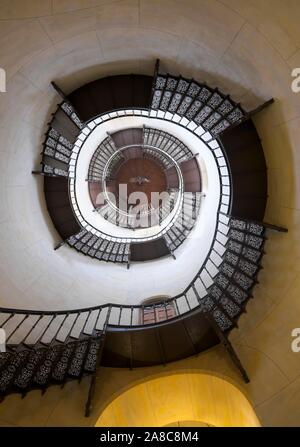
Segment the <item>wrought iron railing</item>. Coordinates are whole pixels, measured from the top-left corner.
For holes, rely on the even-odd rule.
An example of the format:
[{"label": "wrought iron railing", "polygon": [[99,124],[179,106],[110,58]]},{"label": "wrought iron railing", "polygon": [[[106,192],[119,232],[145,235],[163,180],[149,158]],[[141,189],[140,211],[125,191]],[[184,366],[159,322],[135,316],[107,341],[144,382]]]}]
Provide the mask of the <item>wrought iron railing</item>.
[{"label": "wrought iron railing", "polygon": [[[173,207],[169,210],[169,214],[174,210],[174,216],[169,224],[173,223],[180,211],[180,206],[182,207],[184,188],[183,179],[180,168],[177,163],[169,154],[165,153],[159,148],[153,146],[142,144],[143,151],[149,149],[154,151],[163,157],[169,160],[169,162],[176,170],[179,182],[178,191],[176,202]],[[135,147],[137,145],[127,145],[122,147],[115,151],[107,161],[106,165],[104,167],[102,175],[102,189],[104,196],[105,202],[118,214],[122,216],[126,216],[128,219],[132,219],[133,213],[121,210],[118,206],[111,201],[110,196],[107,191],[106,180],[109,175],[110,164],[113,158],[124,151],[131,147]],[[146,226],[151,226],[153,221],[151,217],[153,214],[157,215],[157,209],[150,209],[140,214],[148,217],[148,225]]]},{"label": "wrought iron railing", "polygon": [[[187,287],[179,294],[162,302],[147,305],[147,310],[152,309],[155,316],[157,309],[172,304],[177,314],[170,319],[176,319],[198,309],[207,310],[207,306],[220,307],[224,315],[224,309],[216,301],[208,304],[207,298],[211,299],[210,287],[217,285],[224,289],[231,299],[235,296],[232,288],[227,290],[225,285],[215,280],[218,275],[226,275],[227,282],[235,287],[236,298],[238,290],[241,304],[247,299],[249,291],[254,284],[262,252],[264,240],[264,228],[260,225],[241,220],[234,219],[229,226],[229,218],[219,211],[217,224],[212,246],[201,268]],[[125,328],[135,326],[147,325],[147,322],[143,322],[143,305],[124,305],[112,303],[108,303],[103,305],[66,311],[47,311],[0,308],[0,326],[5,329],[7,336],[6,342],[13,345],[21,343],[28,345],[39,343],[49,344],[54,340],[62,342],[69,338],[78,339],[83,335],[90,336],[103,329],[105,322],[109,325]],[[230,278],[224,266],[232,266],[234,272],[244,276],[243,281],[239,282],[240,276]],[[221,329],[227,330],[232,323],[232,317],[228,320]],[[167,310],[165,321],[170,320]],[[231,259],[234,254],[236,259]],[[164,320],[160,319],[160,325]],[[246,278],[248,283],[244,284]],[[221,327],[223,322],[219,322]]]},{"label": "wrought iron railing", "polygon": [[[220,183],[219,200],[212,242],[206,257],[199,270],[185,290],[173,297],[151,303],[136,305],[124,305],[112,303],[79,309],[54,311],[27,310],[0,308],[0,327],[5,330],[8,352],[0,355],[0,401],[11,392],[21,392],[23,398],[30,389],[39,388],[43,393],[52,382],[62,384],[71,378],[80,380],[84,374],[92,375],[86,408],[86,416],[90,413],[96,378],[96,371],[100,363],[107,330],[111,327],[123,331],[133,328],[143,329],[167,324],[195,312],[202,312],[238,367],[245,381],[250,381],[224,332],[236,325],[236,321],[252,294],[252,289],[256,282],[263,253],[265,227],[287,232],[284,228],[248,220],[231,217],[232,179],[225,153],[216,138],[269,104],[272,100],[259,107],[251,113],[245,113],[241,106],[217,90],[191,80],[159,74],[159,61],[157,61],[154,76],[149,110],[134,108],[126,110],[117,110],[103,114],[86,123],[82,123],[72,105],[57,86],[53,85],[64,100],[51,121],[44,147],[41,171],[36,173],[52,176],[70,177],[70,202],[78,208],[74,187],[77,155],[84,140],[97,124],[123,116],[137,115],[172,121],[197,136],[210,148],[217,166]],[[76,217],[84,232],[80,238],[94,241],[89,231],[93,229],[80,217]],[[116,245],[124,245],[122,256],[127,256],[126,247],[130,245],[126,242],[111,242],[107,239],[105,243],[113,244],[112,253]]]},{"label": "wrought iron railing", "polygon": [[[148,116],[148,109],[136,108],[134,109],[122,109],[103,114],[86,123],[84,133],[80,135],[77,141],[75,142],[70,160],[69,169],[69,182],[70,202],[72,205],[75,216],[80,226],[98,236],[111,241],[117,241],[125,243],[129,243],[133,241],[145,242],[160,238],[169,230],[173,222],[177,219],[180,212],[183,198],[180,196],[180,204],[178,201],[178,208],[172,217],[172,221],[168,222],[167,226],[163,228],[154,235],[145,237],[130,236],[126,237],[121,237],[113,236],[103,231],[101,231],[93,225],[85,220],[83,216],[77,201],[75,185],[76,179],[76,172],[78,156],[85,140],[93,129],[98,125],[107,121],[125,116]],[[182,184],[182,175],[180,169],[176,169]],[[172,163],[176,163],[173,159]]]},{"label": "wrought iron railing", "polygon": [[[210,149],[216,162],[220,181],[220,197],[215,225],[215,230],[210,249],[199,271],[183,292],[161,303],[154,303],[152,307],[155,315],[156,306],[160,307],[172,303],[176,311],[176,318],[198,309],[207,310],[210,305],[215,311],[215,317],[223,311],[223,323],[219,318],[219,325],[226,331],[227,320],[232,324],[232,318],[234,305],[226,310],[218,302],[216,292],[212,287],[220,287],[223,294],[234,301],[240,299],[241,304],[249,294],[250,286],[244,290],[242,284],[237,282],[227,264],[233,265],[233,261],[243,261],[240,267],[236,267],[238,272],[247,265],[246,259],[254,264],[259,263],[262,253],[260,247],[254,247],[256,237],[263,242],[263,237],[255,236],[250,232],[246,243],[236,240],[237,235],[230,228],[230,223],[232,188],[231,175],[226,156],[217,140],[218,133],[244,119],[245,114],[240,105],[235,103],[227,96],[222,95],[217,89],[211,89],[206,86],[195,82],[156,73],[153,87],[152,104],[149,110],[136,108],[115,110],[101,115],[87,122],[84,132],[74,146],[69,165],[70,187],[70,199],[74,208],[78,207],[74,190],[74,180],[77,156],[84,140],[96,125],[124,116],[142,116],[171,121],[200,138]],[[108,324],[123,327],[143,325],[143,305],[127,305],[107,304],[99,307],[70,311],[71,315],[88,314],[87,322],[91,319],[92,312],[97,314],[96,321],[100,321],[99,314],[110,311]],[[79,217],[78,221],[84,228],[93,229]],[[223,279],[224,275],[233,287],[229,290]],[[248,277],[255,273],[251,266]],[[60,312],[54,315],[69,315],[69,313]],[[166,321],[170,319],[166,311]],[[26,311],[15,311],[22,314]],[[160,90],[160,95],[155,94]],[[263,230],[263,226],[258,227]]]},{"label": "wrought iron railing", "polygon": [[[8,336],[7,341],[13,344],[20,340],[24,343],[29,344],[39,341],[47,342],[54,339],[63,341],[68,337],[78,338],[83,334],[91,334],[95,331],[103,329],[105,318],[109,313],[108,325],[117,326],[124,328],[135,326],[148,325],[143,323],[143,305],[124,305],[112,303],[108,303],[104,305],[67,311],[36,311],[0,308],[1,326],[5,328]],[[156,308],[172,303],[176,312],[176,316],[172,316],[172,320],[199,309],[205,310],[210,287],[214,285],[215,279],[220,272],[220,267],[223,262],[228,243],[230,199],[230,176],[225,157],[217,141],[213,139],[209,133],[197,127],[185,126],[176,119],[176,123],[198,136],[208,145],[215,159],[219,174],[220,182],[220,201],[216,215],[215,230],[211,247],[200,269],[188,286],[179,294],[161,303],[156,303],[151,306],[155,315]],[[97,123],[102,122],[122,116],[135,115],[148,116],[148,111],[141,109],[132,109],[115,111],[101,115],[87,124],[91,131]],[[70,160],[69,174],[72,182],[75,174],[76,160],[73,153]],[[164,116],[159,116],[159,111],[151,111],[150,115],[163,120]],[[72,186],[70,192],[70,198],[76,207],[76,198],[72,193]],[[75,145],[75,153],[79,152],[81,145]],[[166,311],[166,321],[170,320]],[[164,324],[161,320],[158,324]],[[35,333],[37,339],[33,339]],[[222,329],[226,329],[225,324]]]}]

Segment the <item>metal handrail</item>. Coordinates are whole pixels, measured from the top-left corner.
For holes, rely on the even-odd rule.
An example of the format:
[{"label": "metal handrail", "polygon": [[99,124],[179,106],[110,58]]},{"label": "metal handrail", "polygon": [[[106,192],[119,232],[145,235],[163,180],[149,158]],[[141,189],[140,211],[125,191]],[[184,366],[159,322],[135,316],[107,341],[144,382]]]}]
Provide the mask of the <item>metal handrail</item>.
[{"label": "metal handrail", "polygon": [[[196,281],[199,280],[203,285],[205,291],[208,288],[203,281],[201,275],[204,271],[212,281],[213,277],[208,268],[208,262],[210,261],[213,251],[217,253],[215,246],[218,234],[221,233],[219,229],[220,224],[228,219],[228,214],[222,212],[223,196],[227,195],[230,203],[231,197],[230,190],[232,183],[230,177],[230,169],[226,162],[228,172],[228,182],[223,184],[221,170],[217,158],[224,157],[224,153],[220,147],[222,154],[220,157],[216,156],[213,149],[212,152],[215,159],[219,175],[221,180],[220,189],[221,187],[215,230],[210,249],[200,269],[186,288],[180,293],[170,298],[164,300],[165,303],[173,303],[177,312],[177,316],[170,318],[166,318],[162,321],[151,323],[150,327],[165,323],[167,321],[172,321],[196,310],[200,307],[200,301],[198,296],[198,305],[194,305],[189,301],[190,299],[187,295],[190,290],[195,288]],[[89,316],[95,312],[99,314],[104,311],[110,311],[110,317],[109,325],[122,328],[150,326],[147,324],[141,325],[138,318],[134,319],[134,313],[139,313],[143,310],[143,305],[132,305],[109,303],[103,305],[69,310],[49,311],[35,310],[28,310],[5,308],[0,307],[0,313],[11,315],[5,321],[4,325],[10,319],[17,315],[27,315],[30,317],[39,316],[43,318],[51,316],[53,321],[60,316],[64,316],[67,318],[75,314],[78,315],[89,313]],[[179,301],[182,299],[188,303],[188,308],[183,309]],[[156,304],[146,306],[154,310],[164,303],[154,303]],[[118,317],[114,323],[112,316],[115,310],[118,312]],[[225,185],[229,188],[229,194],[224,194],[222,190]],[[126,322],[124,322],[124,314],[129,311]],[[225,249],[226,243],[218,242]],[[200,137],[190,129],[187,130]],[[110,114],[102,114],[104,116]],[[133,111],[139,109],[135,108]]]},{"label": "metal handrail", "polygon": [[[146,327],[155,326],[177,320],[177,319],[194,312],[200,307],[200,301],[196,307],[189,302],[189,299],[186,294],[194,287],[197,280],[203,281],[200,276],[204,271],[213,279],[207,268],[207,264],[211,256],[212,246],[201,268],[190,283],[183,292],[173,297],[165,299],[163,303],[159,302],[147,305],[147,309],[151,308],[154,312],[164,304],[173,304],[175,309],[177,309],[177,315],[170,317],[166,316],[163,320],[150,323],[140,323],[140,314],[143,309],[143,304],[137,305],[132,305],[109,303],[97,306],[67,310],[54,311],[32,310],[28,310],[5,308],[0,307],[0,314],[7,314],[13,317],[20,315],[31,318],[39,316],[43,319],[52,316],[51,323],[58,317],[64,317],[64,321],[73,315],[77,316],[84,315],[85,317],[84,322],[85,326],[94,312],[110,312],[109,325],[113,327],[118,327],[124,329],[132,327]],[[188,304],[188,308],[182,311],[180,301],[181,299],[185,299]],[[114,312],[118,312],[118,317],[114,319],[110,317]],[[103,330],[103,328],[100,324],[96,329]],[[216,227],[214,240],[219,229]],[[131,318],[134,313],[136,318]],[[94,332],[95,326],[92,329]]]},{"label": "metal handrail", "polygon": [[[163,236],[170,228],[175,220],[178,218],[183,200],[183,197],[180,197],[180,201],[178,204],[178,208],[177,213],[173,215],[172,221],[168,223],[168,225],[153,236],[143,237],[141,238],[125,236],[113,236],[99,229],[84,220],[79,207],[75,191],[71,184],[73,181],[75,186],[76,175],[75,177],[79,151],[80,152],[83,142],[88,136],[90,134],[85,135],[84,140],[81,139],[81,145],[76,157],[75,163],[72,167],[74,177],[69,179],[69,193],[70,203],[74,205],[72,199],[72,193],[73,191],[76,208],[73,206],[75,217],[79,225],[84,229],[90,230],[95,234],[104,239],[111,241],[127,243],[132,242],[143,242],[155,240]],[[116,109],[108,113],[101,114],[86,122],[85,127],[92,123],[96,122],[97,120],[102,119],[101,123],[124,116],[139,116],[136,111],[144,112],[144,114],[148,116],[148,110],[146,109],[137,107],[133,109]],[[179,176],[182,177],[180,170],[179,171]],[[114,114],[116,116],[110,116]],[[108,117],[105,119],[102,117]],[[71,155],[70,162],[72,157]]]},{"label": "metal handrail", "polygon": [[[103,171],[102,178],[102,189],[105,195],[106,200],[113,209],[121,214],[125,216],[131,217],[132,215],[121,210],[117,207],[111,202],[108,194],[107,193],[106,182],[107,172],[109,168],[109,165],[114,157],[119,153],[131,147],[136,147],[136,143],[135,145],[130,145],[122,146],[109,157]],[[184,188],[183,177],[180,169],[179,168],[178,164],[168,153],[164,153],[164,151],[157,147],[147,144],[142,144],[140,147],[153,149],[158,151],[171,160],[176,170],[179,180],[179,185],[178,190],[181,197],[184,192]],[[152,210],[147,213],[151,214]],[[176,210],[180,207],[176,206]],[[177,199],[177,204],[180,203]],[[174,220],[175,216],[173,219]]]}]

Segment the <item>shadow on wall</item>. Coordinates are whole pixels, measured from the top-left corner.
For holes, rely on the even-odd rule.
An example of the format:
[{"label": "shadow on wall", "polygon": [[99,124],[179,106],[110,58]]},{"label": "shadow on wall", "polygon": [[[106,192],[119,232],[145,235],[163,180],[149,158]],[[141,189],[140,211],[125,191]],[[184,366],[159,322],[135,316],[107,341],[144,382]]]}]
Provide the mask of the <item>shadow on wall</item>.
[{"label": "shadow on wall", "polygon": [[[181,76],[189,78],[194,77],[194,79],[201,83],[207,83],[210,87],[217,88],[221,91],[229,95],[236,101],[241,103],[242,107],[248,110],[256,107],[270,98],[268,92],[263,96],[259,96],[253,92],[249,88],[245,88],[243,84],[215,72],[209,72],[199,68],[191,69],[168,60],[163,55],[160,66],[161,72],[171,73],[175,76]],[[104,77],[125,74],[134,74],[153,75],[156,58],[141,61],[135,60],[126,60],[93,65],[62,77],[53,79],[67,95],[72,91],[88,83]],[[245,104],[242,98],[245,97]]]},{"label": "shadow on wall", "polygon": [[[50,387],[44,395],[38,390],[33,390],[23,399],[17,394],[8,395],[0,406],[0,426],[58,426],[62,427],[89,426],[162,426],[172,424],[181,425],[188,421],[194,424],[204,424],[210,426],[261,426],[252,405],[245,394],[245,387],[235,369],[223,356],[223,350],[212,349],[204,355],[167,365],[150,368],[138,368],[131,370],[112,368],[100,368],[97,375],[97,381],[91,417],[84,417],[84,411],[90,384],[90,377],[83,378],[80,384],[75,381],[68,382],[62,390],[60,385]],[[199,359],[205,362],[205,368],[200,370]]]},{"label": "shadow on wall", "polygon": [[156,58],[153,59],[140,64],[138,60],[122,60],[94,65],[84,68],[73,73],[69,73],[67,76],[57,77],[53,79],[59,86],[63,90],[65,94],[69,95],[73,91],[86,84],[97,80],[104,77],[127,74],[132,74],[153,75]]}]

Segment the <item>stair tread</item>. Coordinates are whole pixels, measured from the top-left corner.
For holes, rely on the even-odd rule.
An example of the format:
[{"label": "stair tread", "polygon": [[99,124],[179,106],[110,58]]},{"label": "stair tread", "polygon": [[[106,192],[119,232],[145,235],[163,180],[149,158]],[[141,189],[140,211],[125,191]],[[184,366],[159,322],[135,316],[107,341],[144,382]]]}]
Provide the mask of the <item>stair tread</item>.
[{"label": "stair tread", "polygon": [[149,103],[152,83],[152,77],[143,75],[115,75],[97,80],[85,85],[71,93],[68,97],[70,101],[78,112],[79,116],[85,121],[89,120],[98,115],[118,108],[133,107],[148,107]]}]

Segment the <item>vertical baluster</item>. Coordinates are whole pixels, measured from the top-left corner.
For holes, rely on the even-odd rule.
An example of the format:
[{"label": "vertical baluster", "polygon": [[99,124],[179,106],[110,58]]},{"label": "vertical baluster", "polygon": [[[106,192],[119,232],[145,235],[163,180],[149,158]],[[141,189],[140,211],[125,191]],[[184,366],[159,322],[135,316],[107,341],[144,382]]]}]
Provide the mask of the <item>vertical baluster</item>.
[{"label": "vertical baluster", "polygon": [[120,326],[121,317],[123,308],[123,306],[120,306],[119,311],[119,312],[118,326]]},{"label": "vertical baluster", "polygon": [[134,325],[133,324],[133,306],[131,306],[131,311],[130,322],[130,326]]},{"label": "vertical baluster", "polygon": [[167,303],[165,300],[164,302],[163,305],[164,303],[165,315],[167,321],[168,319],[167,304]]},{"label": "vertical baluster", "polygon": [[144,310],[145,306],[143,304],[142,306],[142,325],[144,325]]},{"label": "vertical baluster", "polygon": [[40,344],[38,343],[43,343],[42,340],[44,336],[48,330],[52,323],[57,317],[57,315],[53,315],[50,320],[46,327],[45,328],[42,333],[39,337],[35,344],[36,345]]},{"label": "vertical baluster", "polygon": [[52,341],[60,341],[57,338],[60,331],[65,322],[69,315],[69,313],[67,313],[60,324],[58,329],[52,339]]},{"label": "vertical baluster", "polygon": [[153,304],[153,308],[154,318],[154,322],[157,323],[157,318],[155,304]]},{"label": "vertical baluster", "polygon": [[111,314],[112,306],[109,306],[108,311],[105,322],[103,331],[105,332],[109,323],[109,321]]},{"label": "vertical baluster", "polygon": [[83,336],[81,335],[85,335],[85,329],[91,313],[91,310],[89,311],[88,312],[84,322],[84,325],[83,325],[78,338],[79,339]]},{"label": "vertical baluster", "polygon": [[22,340],[20,343],[21,344],[22,342],[25,346],[26,344],[26,340],[35,328],[40,321],[44,316],[43,314],[41,315],[40,315],[36,322],[34,324],[30,329],[28,333],[26,335]]},{"label": "vertical baluster", "polygon": [[71,335],[76,323],[77,323],[78,319],[81,314],[81,312],[79,311],[71,326],[71,327],[65,339],[66,342],[69,338],[72,338],[72,335]]},{"label": "vertical baluster", "polygon": [[[95,371],[91,377],[91,381],[88,394],[88,397],[85,408],[85,415],[87,418],[90,414],[92,407],[92,401],[96,386],[96,373]],[[97,354],[96,365],[100,366],[105,341],[106,331],[108,325],[112,306],[109,306],[103,329],[101,336],[101,344],[100,349],[99,349]],[[97,322],[98,324],[98,319],[101,312],[101,310],[100,310],[97,318]]]},{"label": "vertical baluster", "polygon": [[191,310],[191,307],[186,294],[184,296],[189,310]]},{"label": "vertical baluster", "polygon": [[6,343],[8,343],[8,342],[16,331],[20,328],[23,323],[29,316],[29,314],[26,314],[20,322],[11,333],[6,339]]},{"label": "vertical baluster", "polygon": [[1,323],[0,327],[3,328],[6,323],[12,318],[15,316],[15,313],[11,313],[13,314],[10,314],[8,318],[2,323]]},{"label": "vertical baluster", "polygon": [[200,305],[200,297],[194,283],[192,284],[192,288],[194,292],[198,302]]},{"label": "vertical baluster", "polygon": [[[205,270],[212,282],[214,282],[212,277],[210,273],[206,267],[206,265],[205,265],[203,270]],[[210,287],[209,285],[208,287]]]},{"label": "vertical baluster", "polygon": [[102,307],[98,310],[98,314],[96,319],[95,322],[93,330],[93,334],[94,333],[97,331],[97,327],[101,313],[102,313],[103,308]]}]

